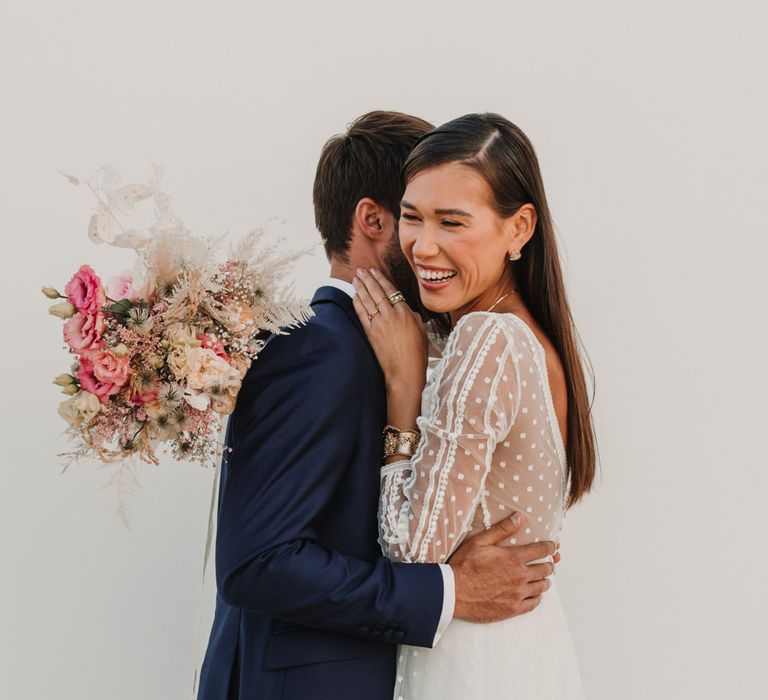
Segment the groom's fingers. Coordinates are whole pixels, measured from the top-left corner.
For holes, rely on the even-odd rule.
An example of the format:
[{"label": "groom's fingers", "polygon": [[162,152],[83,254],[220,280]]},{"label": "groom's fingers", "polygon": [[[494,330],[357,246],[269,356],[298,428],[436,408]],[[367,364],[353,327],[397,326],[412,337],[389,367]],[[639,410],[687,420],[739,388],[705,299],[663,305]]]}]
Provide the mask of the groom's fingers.
[{"label": "groom's fingers", "polygon": [[517,546],[517,553],[527,562],[533,562],[553,556],[557,550],[557,545],[551,541],[543,541]]},{"label": "groom's fingers", "polygon": [[521,513],[515,513],[510,517],[496,523],[486,530],[468,539],[475,545],[480,546],[485,546],[498,544],[511,537],[520,530],[525,519]]},{"label": "groom's fingers", "polygon": [[553,574],[554,570],[554,565],[550,563],[544,563],[540,564],[528,565],[528,571],[529,581],[532,581],[545,579]]},{"label": "groom's fingers", "polygon": [[524,599],[540,596],[548,590],[551,586],[551,582],[546,579],[531,582],[526,588],[524,594]]},{"label": "groom's fingers", "polygon": [[[466,543],[475,546],[486,546],[506,544],[505,540],[511,539],[520,530],[525,520],[521,513],[516,512],[510,517],[496,523],[490,528],[468,539]],[[514,552],[514,556],[524,562],[533,562],[551,557],[557,552],[557,544],[551,541],[541,541],[508,548]]]},{"label": "groom's fingers", "polygon": [[543,596],[539,595],[538,596],[527,598],[521,601],[519,608],[519,614],[525,614],[534,610],[541,602]]}]

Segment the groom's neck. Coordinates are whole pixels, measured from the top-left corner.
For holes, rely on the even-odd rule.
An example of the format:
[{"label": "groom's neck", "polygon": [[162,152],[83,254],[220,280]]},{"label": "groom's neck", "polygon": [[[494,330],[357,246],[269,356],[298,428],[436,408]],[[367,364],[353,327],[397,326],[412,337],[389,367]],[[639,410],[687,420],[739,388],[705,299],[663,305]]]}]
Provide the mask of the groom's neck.
[{"label": "groom's neck", "polygon": [[347,259],[343,260],[338,258],[332,257],[330,261],[330,276],[351,283],[355,276],[358,268],[363,268],[368,269],[381,266],[381,262],[371,255],[365,255],[357,254],[356,251],[349,251]]},{"label": "groom's neck", "polygon": [[332,259],[330,267],[330,276],[333,278],[345,281],[351,283],[354,277],[357,266],[353,267],[352,262],[345,262]]}]

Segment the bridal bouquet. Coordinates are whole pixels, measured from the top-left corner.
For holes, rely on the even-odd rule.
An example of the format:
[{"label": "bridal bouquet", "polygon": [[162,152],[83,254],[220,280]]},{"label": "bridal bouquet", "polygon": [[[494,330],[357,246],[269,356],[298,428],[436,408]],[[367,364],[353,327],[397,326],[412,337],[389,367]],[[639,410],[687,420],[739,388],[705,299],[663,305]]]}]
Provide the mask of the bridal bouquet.
[{"label": "bridal bouquet", "polygon": [[[281,286],[288,269],[301,254],[277,255],[275,247],[259,247],[263,234],[254,231],[222,259],[217,254],[220,240],[193,235],[173,211],[169,197],[159,187],[159,168],[150,182],[120,185],[118,173],[108,165],[87,181],[65,174],[71,184],[88,187],[97,199],[97,208],[90,220],[89,235],[93,241],[134,250],[134,271],[112,277],[106,282],[88,265],[82,265],[67,282],[62,293],[52,287],[43,287],[45,296],[58,301],[49,312],[63,320],[63,339],[72,358],[71,370],[53,380],[68,397],[58,406],[74,448],[64,455],[73,459],[92,458],[100,462],[118,462],[132,458],[156,464],[160,447],[176,458],[210,464],[220,455],[219,434],[221,418],[232,412],[244,374],[263,346],[265,336],[305,322],[312,313],[306,304],[293,300],[289,290]],[[149,226],[131,226],[137,204],[146,200],[155,205]]]}]

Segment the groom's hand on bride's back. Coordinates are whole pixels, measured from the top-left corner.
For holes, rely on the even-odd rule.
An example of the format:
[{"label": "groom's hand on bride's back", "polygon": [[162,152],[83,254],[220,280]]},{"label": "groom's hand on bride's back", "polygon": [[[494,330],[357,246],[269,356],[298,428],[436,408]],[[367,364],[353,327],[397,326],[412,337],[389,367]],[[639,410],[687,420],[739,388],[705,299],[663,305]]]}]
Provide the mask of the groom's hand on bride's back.
[{"label": "groom's hand on bride's back", "polygon": [[547,577],[554,572],[554,564],[549,562],[529,563],[551,556],[556,564],[560,557],[555,542],[545,541],[515,546],[498,546],[513,537],[523,526],[524,518],[521,513],[515,513],[511,517],[497,523],[487,530],[468,539],[457,549],[448,562],[453,570],[456,588],[456,601],[454,617],[478,623],[497,621],[529,612],[539,605],[542,595],[551,585]]}]

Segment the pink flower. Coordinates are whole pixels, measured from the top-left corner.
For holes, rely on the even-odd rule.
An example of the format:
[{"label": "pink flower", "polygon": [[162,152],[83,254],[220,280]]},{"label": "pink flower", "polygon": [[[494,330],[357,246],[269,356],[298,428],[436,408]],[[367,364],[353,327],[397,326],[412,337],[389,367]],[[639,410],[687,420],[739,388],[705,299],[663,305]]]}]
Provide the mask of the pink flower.
[{"label": "pink flower", "polygon": [[100,280],[90,266],[82,265],[78,271],[65,286],[65,292],[68,299],[78,310],[89,314],[100,310],[107,300]]},{"label": "pink flower", "polygon": [[92,314],[77,313],[65,322],[63,332],[65,341],[73,352],[80,355],[101,348],[101,338],[105,328],[104,314],[98,311]]},{"label": "pink flower", "polygon": [[226,352],[222,341],[218,339],[214,339],[214,337],[208,334],[201,334],[198,338],[203,348],[211,350],[219,357],[229,362],[230,359]]},{"label": "pink flower", "polygon": [[[82,389],[97,396],[100,402],[106,404],[110,396],[119,392],[127,377],[127,363],[126,361],[125,378],[121,385],[112,381],[103,381],[98,378],[97,373],[103,376],[114,375],[119,379],[119,370],[113,365],[111,360],[100,356],[110,354],[99,350],[94,356],[99,358],[98,365],[86,356],[80,357],[80,365],[77,375]],[[126,358],[114,358],[118,360],[123,360]]]},{"label": "pink flower", "polygon": [[158,393],[157,388],[153,388],[142,393],[132,390],[130,397],[130,400],[133,405],[142,406],[153,402],[157,399]]},{"label": "pink flower", "polygon": [[106,383],[111,383],[119,387],[124,386],[128,379],[128,375],[129,361],[127,356],[118,356],[108,351],[100,350],[93,353],[89,358],[93,365],[93,372],[97,380]]},{"label": "pink flower", "polygon": [[124,299],[129,299],[133,300],[135,295],[132,285],[133,281],[132,275],[126,271],[108,280],[106,291],[108,297],[116,301]]}]

